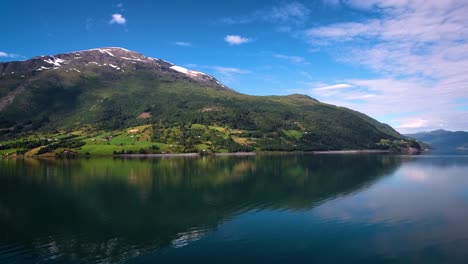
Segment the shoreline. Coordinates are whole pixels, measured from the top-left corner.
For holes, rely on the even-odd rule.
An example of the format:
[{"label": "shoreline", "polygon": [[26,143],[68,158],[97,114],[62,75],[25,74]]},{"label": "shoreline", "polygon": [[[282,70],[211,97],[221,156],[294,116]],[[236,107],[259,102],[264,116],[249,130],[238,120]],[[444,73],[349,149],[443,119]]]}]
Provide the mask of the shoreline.
[{"label": "shoreline", "polygon": [[[110,155],[110,157],[128,157],[132,158],[149,157],[197,157],[201,156],[197,153],[167,153],[163,154],[126,154]],[[87,157],[93,157],[93,155],[91,155]],[[80,157],[82,156],[77,156]]]},{"label": "shoreline", "polygon": [[325,151],[293,151],[289,152],[285,151],[272,151],[258,152],[258,155],[273,155],[271,156],[278,155],[308,155],[339,154],[366,154],[391,153],[395,153],[388,150],[329,150]]},{"label": "shoreline", "polygon": [[393,153],[389,150],[334,150],[332,151],[313,151],[314,154],[361,154],[378,153]]},{"label": "shoreline", "polygon": [[[135,158],[160,158],[183,157],[193,157],[191,158],[200,157],[213,156],[218,157],[235,156],[239,157],[250,156],[269,156],[292,155],[335,155],[340,154],[349,155],[370,154],[389,153],[393,153],[389,150],[330,150],[328,151],[271,151],[249,152],[240,152],[218,153],[203,154],[197,153],[172,153],[150,154],[139,154],[95,155],[77,155],[71,158],[81,158],[112,157]],[[0,159],[19,158],[44,158],[48,159],[61,158],[50,155],[40,156],[8,155],[1,155]],[[403,154],[401,153],[395,153],[396,154]]]},{"label": "shoreline", "polygon": [[229,152],[227,153],[214,153],[207,155],[209,156],[213,155],[214,156],[255,156],[259,154],[256,152]]},{"label": "shoreline", "polygon": [[[392,153],[388,150],[333,150],[329,151],[289,151],[291,152],[283,151],[270,151],[248,152],[237,152],[215,153],[206,154],[194,153],[174,153],[152,154],[123,154],[98,156],[101,157],[124,157],[133,158],[156,157],[206,157],[215,156],[219,157],[228,156],[264,156],[287,155],[311,155],[334,154],[362,154],[385,153]],[[92,155],[90,157],[98,157]],[[81,155],[76,157],[82,157]]]}]

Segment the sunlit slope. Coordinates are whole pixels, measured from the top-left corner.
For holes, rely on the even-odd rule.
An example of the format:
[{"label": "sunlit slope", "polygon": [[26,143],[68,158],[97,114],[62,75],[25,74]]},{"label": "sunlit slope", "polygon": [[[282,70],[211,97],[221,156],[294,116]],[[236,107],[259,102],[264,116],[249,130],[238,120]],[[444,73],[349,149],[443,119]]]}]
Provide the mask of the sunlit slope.
[{"label": "sunlit slope", "polygon": [[[229,132],[225,137],[234,137],[236,143],[259,149],[269,150],[376,149],[381,139],[393,140],[403,138],[400,134],[390,127],[356,111],[323,103],[304,95],[274,96],[252,96],[238,93],[226,87],[209,75],[192,71],[182,71],[179,67],[162,60],[149,58],[137,53],[117,48],[107,48],[45,57],[37,57],[27,61],[0,64],[0,136],[3,140],[25,136],[35,132],[46,133],[65,133],[73,131],[115,131],[141,125],[152,125],[154,131],[175,128],[190,128],[194,124],[222,127]],[[40,64],[46,62],[47,67]]]}]

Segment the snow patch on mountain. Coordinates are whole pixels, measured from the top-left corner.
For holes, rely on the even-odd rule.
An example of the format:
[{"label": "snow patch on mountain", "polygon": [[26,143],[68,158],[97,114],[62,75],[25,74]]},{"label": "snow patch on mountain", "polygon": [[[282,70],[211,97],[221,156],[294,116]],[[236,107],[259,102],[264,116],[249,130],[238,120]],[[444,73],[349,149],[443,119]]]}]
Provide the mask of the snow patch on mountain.
[{"label": "snow patch on mountain", "polygon": [[120,57],[120,58],[125,60],[136,61],[143,62],[143,60],[139,58],[137,58],[133,56],[132,58],[124,57]]},{"label": "snow patch on mountain", "polygon": [[44,70],[53,69],[50,67],[41,66],[40,68],[36,69],[36,71],[40,71]]},{"label": "snow patch on mountain", "polygon": [[170,68],[178,72],[180,72],[185,74],[191,77],[196,77],[205,76],[207,75],[201,72],[189,70],[185,68],[175,65],[173,66],[170,67]]},{"label": "snow patch on mountain", "polygon": [[104,49],[99,51],[104,52],[113,57],[115,57],[115,55],[108,51],[109,50]]},{"label": "snow patch on mountain", "polygon": [[120,70],[120,67],[117,66],[112,64],[109,64],[109,66],[117,70]]},{"label": "snow patch on mountain", "polygon": [[45,59],[44,62],[54,65],[54,66],[58,67],[63,66],[60,64],[65,64],[66,62],[65,60],[55,57],[50,57],[52,58]]}]

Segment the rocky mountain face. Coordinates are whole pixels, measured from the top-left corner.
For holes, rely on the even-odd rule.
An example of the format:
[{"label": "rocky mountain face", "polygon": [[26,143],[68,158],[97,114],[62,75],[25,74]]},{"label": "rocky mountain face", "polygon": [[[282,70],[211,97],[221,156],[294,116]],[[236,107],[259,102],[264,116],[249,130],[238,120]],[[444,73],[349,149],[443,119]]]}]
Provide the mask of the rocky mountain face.
[{"label": "rocky mountain face", "polygon": [[24,61],[17,61],[0,63],[0,75],[4,77],[17,78],[27,78],[44,71],[59,70],[67,72],[73,71],[80,73],[85,70],[100,67],[111,69],[119,72],[145,70],[149,70],[172,73],[182,78],[189,78],[204,85],[215,86],[226,88],[224,85],[211,76],[201,72],[189,70],[166,61],[145,56],[139,53],[122,48],[110,47],[108,48],[100,48],[74,52],[49,56],[40,56]]}]

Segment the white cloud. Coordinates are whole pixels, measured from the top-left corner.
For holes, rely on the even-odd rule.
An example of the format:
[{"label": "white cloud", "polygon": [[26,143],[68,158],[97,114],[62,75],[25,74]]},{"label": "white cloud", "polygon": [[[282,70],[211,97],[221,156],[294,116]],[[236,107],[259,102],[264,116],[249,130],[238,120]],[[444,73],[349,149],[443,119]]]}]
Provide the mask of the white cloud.
[{"label": "white cloud", "polygon": [[297,56],[292,56],[281,54],[274,54],[273,56],[276,58],[283,59],[288,61],[292,63],[301,64],[309,64],[306,60],[305,58]]},{"label": "white cloud", "polygon": [[224,39],[225,41],[231,45],[239,45],[250,42],[252,40],[248,38],[247,38],[237,35],[227,35]]},{"label": "white cloud", "polygon": [[427,120],[421,119],[413,119],[411,120],[407,120],[397,126],[397,129],[420,129],[425,128],[427,124]]},{"label": "white cloud", "polygon": [[9,58],[19,57],[19,55],[15,54],[8,53],[0,51],[0,57]]},{"label": "white cloud", "polygon": [[250,73],[250,71],[244,70],[238,68],[230,67],[214,66],[213,69],[222,74],[245,74]]},{"label": "white cloud", "polygon": [[178,41],[178,42],[173,43],[178,46],[185,47],[190,47],[193,45],[189,42]]},{"label": "white cloud", "polygon": [[[368,88],[368,87],[359,84],[359,80],[348,80],[349,83],[340,83],[332,85],[328,85],[317,83],[309,82],[311,83],[302,83],[314,88],[307,91],[312,95],[320,100],[338,105],[347,106],[354,104],[358,101],[361,103],[366,102],[379,96],[379,92]],[[357,107],[353,105],[352,109],[357,109]]]},{"label": "white cloud", "polygon": [[315,91],[332,90],[339,89],[350,88],[353,86],[349,84],[336,84],[334,85],[325,86],[314,89]]},{"label": "white cloud", "polygon": [[376,97],[378,95],[374,94],[369,94],[363,93],[365,94],[355,94],[347,96],[346,99],[351,100],[364,100]]},{"label": "white cloud", "polygon": [[[349,107],[361,111],[397,127],[401,132],[412,132],[423,128],[428,130],[442,128],[456,130],[468,130],[468,111],[456,108],[453,103],[457,98],[468,97],[468,22],[466,1],[456,0],[439,1],[435,0],[350,0],[341,2],[351,8],[357,8],[377,15],[367,20],[341,22],[309,28],[302,33],[313,48],[319,47],[323,50],[328,50],[340,62],[364,66],[379,74],[380,78],[370,79],[338,80],[355,86],[351,89],[319,90],[311,90],[312,95],[329,102]],[[353,102],[356,98],[365,102]],[[388,117],[393,115],[401,118]]]},{"label": "white cloud", "polygon": [[125,18],[120,14],[117,13],[112,15],[112,19],[108,22],[111,24],[114,24],[125,25],[127,21],[127,19]]}]

